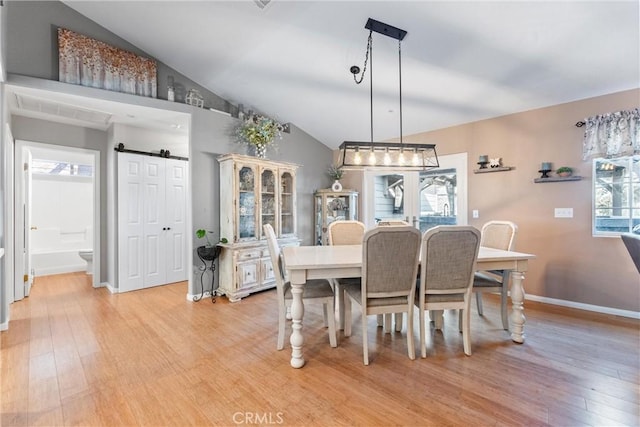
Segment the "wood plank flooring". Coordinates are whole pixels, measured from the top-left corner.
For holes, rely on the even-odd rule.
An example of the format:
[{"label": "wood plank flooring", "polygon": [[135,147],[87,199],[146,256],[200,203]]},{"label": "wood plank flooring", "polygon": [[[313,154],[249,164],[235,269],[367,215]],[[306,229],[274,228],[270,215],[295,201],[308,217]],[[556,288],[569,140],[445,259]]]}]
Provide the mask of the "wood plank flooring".
[{"label": "wood plank flooring", "polygon": [[186,301],[186,282],[113,296],[105,289],[93,289],[84,272],[37,278],[30,297],[11,305],[10,330],[0,333],[1,365],[1,426],[69,425],[96,426],[136,425],[157,426],[212,425],[357,426],[434,426],[453,425],[486,426],[568,426],[591,425],[597,426],[640,425],[640,321],[526,302],[526,343],[514,344],[501,326],[497,296],[485,296],[485,317],[472,313],[472,357],[464,356],[455,312],[446,312],[444,331],[427,331],[427,358],[410,361],[407,356],[405,332],[388,334],[375,327],[375,316],[369,319],[370,366],[363,366],[359,313],[355,306],[353,336],[346,339],[340,331],[338,348],[330,348],[319,306],[305,306],[305,368],[298,370],[289,367],[290,347],[276,351],[277,322],[275,290],[258,293],[233,304],[221,297],[214,305],[207,299],[197,303]]}]

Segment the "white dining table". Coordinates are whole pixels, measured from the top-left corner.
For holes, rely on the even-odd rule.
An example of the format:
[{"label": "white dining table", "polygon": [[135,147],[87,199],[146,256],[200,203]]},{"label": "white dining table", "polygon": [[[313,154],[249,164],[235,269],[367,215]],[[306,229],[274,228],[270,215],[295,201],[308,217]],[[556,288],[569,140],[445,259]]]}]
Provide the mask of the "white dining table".
[{"label": "white dining table", "polygon": [[[361,277],[362,263],[362,245],[349,245],[331,246],[288,246],[283,248],[284,260],[285,267],[288,271],[292,295],[291,315],[292,319],[292,330],[290,341],[292,348],[291,367],[300,368],[304,366],[305,362],[302,351],[304,342],[302,327],[304,308],[302,296],[304,284],[311,279],[326,279],[352,277]],[[525,320],[523,303],[524,299],[524,288],[523,283],[529,260],[534,259],[536,255],[511,251],[480,247],[477,262],[477,270],[510,270],[512,278],[510,292],[512,307],[510,318],[512,323],[511,339],[517,343],[524,343],[524,328]]]}]

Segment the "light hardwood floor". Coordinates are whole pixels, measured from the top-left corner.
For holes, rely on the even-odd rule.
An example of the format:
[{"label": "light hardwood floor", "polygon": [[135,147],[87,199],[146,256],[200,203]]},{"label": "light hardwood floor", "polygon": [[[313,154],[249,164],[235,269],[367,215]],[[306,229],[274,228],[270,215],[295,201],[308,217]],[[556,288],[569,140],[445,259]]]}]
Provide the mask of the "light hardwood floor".
[{"label": "light hardwood floor", "polygon": [[501,328],[497,297],[485,296],[485,317],[472,313],[472,357],[464,356],[455,313],[446,312],[444,333],[432,330],[427,333],[428,358],[412,361],[407,358],[405,333],[384,334],[370,317],[370,366],[362,365],[360,325],[356,320],[352,337],[339,336],[339,346],[331,349],[319,306],[307,306],[305,316],[305,353],[307,365],[298,371],[289,367],[290,348],[276,352],[277,318],[275,290],[258,293],[234,304],[221,297],[215,305],[208,299],[195,303],[186,300],[186,282],[113,296],[105,289],[93,289],[83,272],[38,278],[29,298],[11,305],[10,330],[1,333],[1,426],[49,425],[113,426],[118,425],[174,426],[191,425],[269,425],[312,426],[463,425],[467,426],[528,425],[574,426],[579,425],[640,425],[639,321],[526,302],[526,343],[515,345]]}]

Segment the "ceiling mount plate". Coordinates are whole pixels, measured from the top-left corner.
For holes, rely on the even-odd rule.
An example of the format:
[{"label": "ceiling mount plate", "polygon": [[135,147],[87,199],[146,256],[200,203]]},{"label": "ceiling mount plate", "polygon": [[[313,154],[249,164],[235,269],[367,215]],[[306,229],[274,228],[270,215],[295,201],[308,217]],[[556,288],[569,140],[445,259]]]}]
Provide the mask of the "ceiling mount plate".
[{"label": "ceiling mount plate", "polygon": [[408,32],[398,28],[370,18],[369,18],[365,26],[365,28],[378,33],[388,36],[397,40],[402,41]]}]

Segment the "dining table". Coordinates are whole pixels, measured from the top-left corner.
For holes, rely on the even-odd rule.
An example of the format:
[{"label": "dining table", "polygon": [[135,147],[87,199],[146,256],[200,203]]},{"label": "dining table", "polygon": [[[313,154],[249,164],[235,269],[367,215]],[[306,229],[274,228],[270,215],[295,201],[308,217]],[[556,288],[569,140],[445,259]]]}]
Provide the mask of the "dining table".
[{"label": "dining table", "polygon": [[[292,302],[291,308],[292,330],[290,341],[292,349],[291,364],[292,368],[302,368],[305,363],[303,352],[304,337],[302,331],[303,324],[304,308],[302,295],[305,283],[311,279],[332,279],[352,277],[361,277],[362,271],[362,245],[345,245],[335,246],[327,245],[325,246],[288,246],[283,248],[284,264],[289,276],[289,280],[291,284]],[[523,284],[529,261],[536,257],[531,254],[484,247],[480,247],[476,265],[476,270],[509,270],[512,276],[510,291],[512,306],[510,317],[512,323],[511,340],[517,343],[523,343],[525,339],[524,330],[525,320],[523,303],[525,294]]]}]

